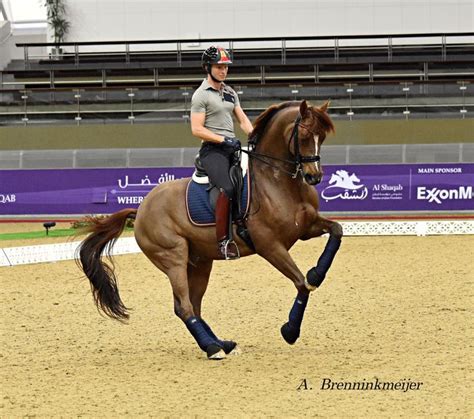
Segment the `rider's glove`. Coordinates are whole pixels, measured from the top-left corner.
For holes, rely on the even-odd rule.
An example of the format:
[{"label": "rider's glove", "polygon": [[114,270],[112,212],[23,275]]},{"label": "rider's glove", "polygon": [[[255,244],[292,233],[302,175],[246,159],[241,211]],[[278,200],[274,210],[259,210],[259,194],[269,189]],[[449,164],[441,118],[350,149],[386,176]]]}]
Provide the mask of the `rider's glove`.
[{"label": "rider's glove", "polygon": [[241,149],[241,145],[240,141],[236,138],[224,137],[224,141],[223,144],[231,148],[236,151],[240,150]]}]

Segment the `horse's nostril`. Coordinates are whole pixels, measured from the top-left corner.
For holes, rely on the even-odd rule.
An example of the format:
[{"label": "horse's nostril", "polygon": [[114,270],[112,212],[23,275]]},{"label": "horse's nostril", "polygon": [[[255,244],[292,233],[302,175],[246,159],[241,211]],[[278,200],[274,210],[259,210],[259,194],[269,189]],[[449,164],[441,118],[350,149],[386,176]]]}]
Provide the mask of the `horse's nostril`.
[{"label": "horse's nostril", "polygon": [[318,184],[320,181],[320,177],[310,174],[305,174],[305,180],[308,184],[313,185]]}]

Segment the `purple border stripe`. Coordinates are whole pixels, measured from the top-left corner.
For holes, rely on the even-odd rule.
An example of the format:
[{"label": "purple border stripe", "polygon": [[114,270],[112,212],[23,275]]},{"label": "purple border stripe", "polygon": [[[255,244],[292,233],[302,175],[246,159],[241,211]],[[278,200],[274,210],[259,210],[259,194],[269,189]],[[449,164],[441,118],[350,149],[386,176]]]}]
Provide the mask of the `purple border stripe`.
[{"label": "purple border stripe", "polygon": [[[354,165],[328,165],[324,167],[325,174],[323,181],[318,187],[321,211],[353,212],[396,211],[474,211],[474,164],[441,164]],[[118,169],[0,170],[0,215],[80,214],[111,213],[127,207],[137,207],[146,195],[156,186],[169,181],[191,176],[193,168],[122,168]]]}]

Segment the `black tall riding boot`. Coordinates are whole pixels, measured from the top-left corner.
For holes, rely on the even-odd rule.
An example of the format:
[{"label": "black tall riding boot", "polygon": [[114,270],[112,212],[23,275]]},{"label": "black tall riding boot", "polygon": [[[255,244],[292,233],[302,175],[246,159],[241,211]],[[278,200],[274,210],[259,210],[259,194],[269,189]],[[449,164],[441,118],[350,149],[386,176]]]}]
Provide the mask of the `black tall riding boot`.
[{"label": "black tall riding boot", "polygon": [[235,242],[233,241],[232,234],[231,201],[223,191],[221,191],[218,196],[215,209],[216,225],[216,234],[218,245],[218,252],[221,257],[227,260],[232,259],[236,259],[240,257],[239,251]]}]

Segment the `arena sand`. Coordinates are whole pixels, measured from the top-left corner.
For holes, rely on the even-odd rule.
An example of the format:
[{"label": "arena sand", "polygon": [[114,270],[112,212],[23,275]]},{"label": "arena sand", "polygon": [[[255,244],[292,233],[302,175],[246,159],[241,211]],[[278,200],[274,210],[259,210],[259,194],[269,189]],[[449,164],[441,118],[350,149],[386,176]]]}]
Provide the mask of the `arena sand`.
[{"label": "arena sand", "polygon": [[[0,417],[339,417],[343,416],[412,417],[473,417],[473,346],[472,319],[474,270],[473,261],[474,238],[470,236],[438,237],[346,237],[325,284],[311,296],[300,339],[293,347],[285,344],[278,330],[286,320],[296,292],[292,284],[264,260],[255,256],[235,261],[215,263],[210,285],[204,300],[203,315],[218,335],[238,341],[243,354],[219,362],[207,360],[181,322],[174,316],[171,290],[167,279],[141,254],[116,257],[122,299],[133,309],[129,325],[123,325],[100,316],[93,305],[88,285],[72,261],[0,268],[1,309],[1,364]],[[324,379],[340,382],[396,382],[402,380],[422,383],[417,390],[326,390],[321,388]],[[291,251],[304,273],[314,263],[324,247],[325,239],[316,239],[309,242],[300,242]],[[32,245],[38,240],[8,242],[10,246]]]}]

